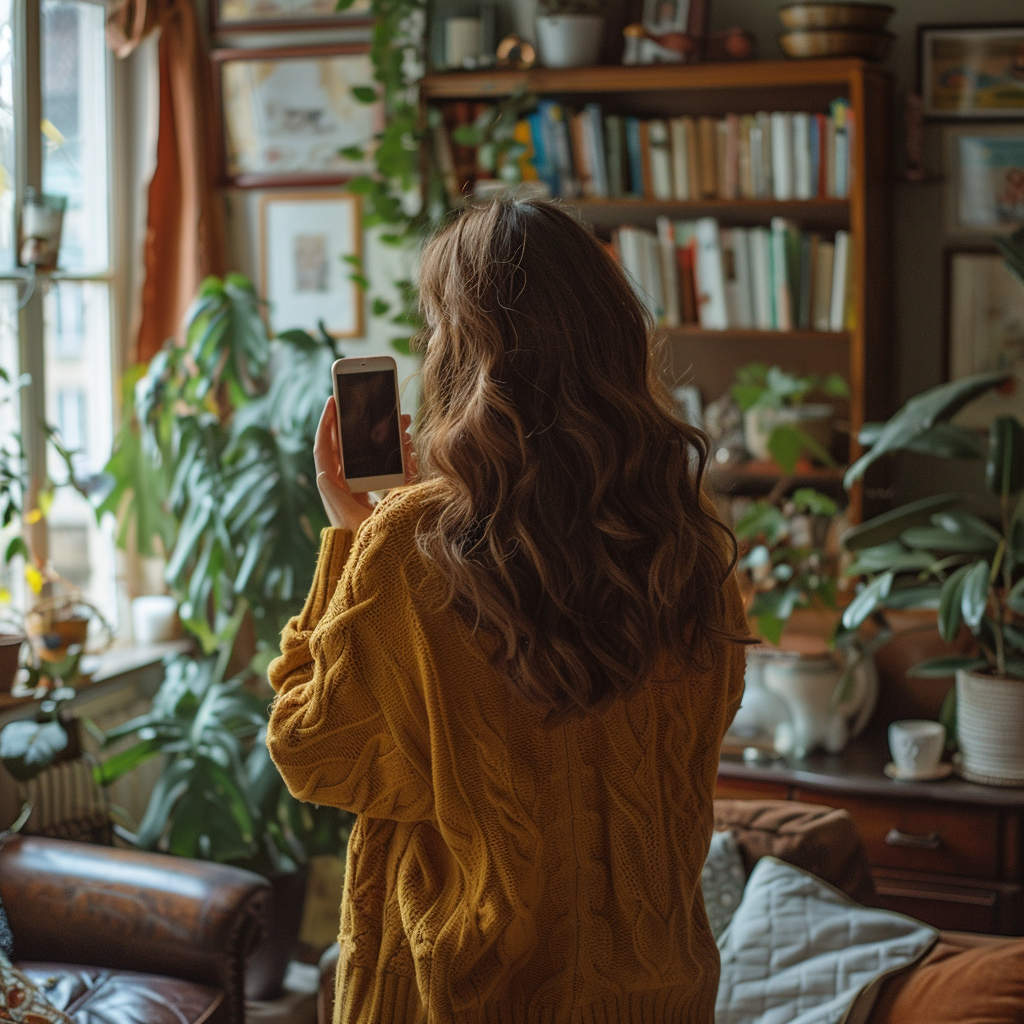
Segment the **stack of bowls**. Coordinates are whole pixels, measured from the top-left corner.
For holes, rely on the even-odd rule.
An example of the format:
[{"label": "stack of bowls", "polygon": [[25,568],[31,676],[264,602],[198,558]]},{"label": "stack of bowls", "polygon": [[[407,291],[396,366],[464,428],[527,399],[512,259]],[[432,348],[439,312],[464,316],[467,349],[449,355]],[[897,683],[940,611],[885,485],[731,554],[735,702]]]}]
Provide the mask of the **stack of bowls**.
[{"label": "stack of bowls", "polygon": [[789,3],[778,10],[785,31],[779,37],[780,45],[786,56],[793,58],[860,57],[872,60],[884,60],[895,36],[884,29],[895,8],[884,4],[849,2],[822,2],[814,0],[810,2]]}]

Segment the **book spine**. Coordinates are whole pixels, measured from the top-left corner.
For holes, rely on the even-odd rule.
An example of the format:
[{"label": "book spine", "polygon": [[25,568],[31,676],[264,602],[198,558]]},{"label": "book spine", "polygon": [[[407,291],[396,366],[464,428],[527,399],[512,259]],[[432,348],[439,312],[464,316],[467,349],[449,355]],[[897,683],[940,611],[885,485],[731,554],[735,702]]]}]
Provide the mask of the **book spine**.
[{"label": "book spine", "polygon": [[803,112],[792,114],[793,161],[794,197],[800,200],[812,199],[814,193],[812,183],[811,120],[810,114]]},{"label": "book spine", "polygon": [[849,194],[849,142],[847,130],[847,113],[849,109],[848,101],[837,99],[831,105],[832,117],[835,127],[835,148],[834,152],[835,168],[834,172],[835,182],[835,197],[840,198],[847,198]]},{"label": "book spine", "polygon": [[607,155],[604,142],[603,119],[600,106],[594,102],[584,108],[585,137],[590,161],[593,192],[598,198],[609,198],[608,166]]},{"label": "book spine", "polygon": [[769,232],[763,227],[751,228],[749,236],[753,285],[754,315],[755,326],[762,330],[770,330],[774,328],[771,275],[770,240]]},{"label": "book spine", "polygon": [[736,302],[736,327],[748,329],[755,327],[754,301],[750,243],[750,230],[745,228],[734,228],[732,232],[733,244],[733,257],[737,295]]},{"label": "book spine", "polygon": [[681,318],[679,279],[674,230],[671,221],[666,217],[657,217],[656,225],[660,256],[664,296],[665,322],[668,327],[680,326]]},{"label": "book spine", "polygon": [[826,120],[826,127],[825,138],[826,142],[825,151],[825,195],[830,198],[836,197],[836,127],[834,118],[830,115]]},{"label": "book spine", "polygon": [[846,308],[846,296],[848,275],[849,247],[849,233],[845,230],[838,230],[835,235],[829,325],[829,329],[833,331],[841,331],[844,327]]},{"label": "book spine", "polygon": [[771,116],[768,112],[763,111],[755,113],[755,120],[759,130],[758,135],[760,143],[760,163],[762,175],[761,187],[757,194],[762,198],[771,198],[774,194],[772,141],[771,126]]},{"label": "book spine", "polygon": [[690,191],[685,123],[683,118],[673,118],[669,124],[673,196],[678,201],[687,201],[690,197]]},{"label": "book spine", "polygon": [[787,220],[776,217],[771,222],[772,287],[776,329],[783,331],[791,331],[793,325],[791,309],[791,299],[787,250]]},{"label": "book spine", "polygon": [[530,126],[531,136],[534,154],[533,158],[538,178],[548,186],[551,195],[557,195],[557,172],[553,164],[550,146],[549,133],[545,128],[545,114],[539,109],[527,115],[526,119]]},{"label": "book spine", "polygon": [[700,193],[702,198],[716,198],[718,189],[716,158],[716,123],[714,118],[704,115],[698,121],[700,156]]},{"label": "book spine", "polygon": [[605,149],[607,164],[608,186],[608,194],[610,198],[622,198],[627,190],[627,183],[623,118],[617,115],[607,115],[604,121]]},{"label": "book spine", "polygon": [[758,195],[755,190],[752,165],[753,151],[751,138],[755,123],[752,115],[744,115],[740,120],[739,127],[738,150],[738,164],[739,194],[744,198],[754,198]]},{"label": "book spine", "polygon": [[728,125],[725,118],[720,118],[715,125],[715,152],[716,174],[716,193],[719,199],[729,198],[727,190],[728,160]]},{"label": "book spine", "polygon": [[654,199],[661,201],[671,201],[673,197],[672,164],[670,151],[668,126],[665,120],[655,120],[648,121],[648,138],[651,185],[651,193]]},{"label": "book spine", "polygon": [[813,268],[812,245],[812,237],[808,234],[802,234],[799,239],[799,277],[798,300],[796,323],[797,329],[806,330],[810,328],[811,320]]},{"label": "book spine", "polygon": [[792,133],[792,115],[787,112],[772,112],[771,117],[771,140],[773,193],[775,200],[786,201],[793,199],[793,156]]},{"label": "book spine", "polygon": [[739,184],[740,171],[739,166],[740,124],[738,115],[734,113],[728,113],[725,119],[725,145],[724,198],[733,199],[738,198],[740,193]]},{"label": "book spine", "polygon": [[831,296],[834,256],[834,243],[822,240],[818,243],[814,282],[814,299],[813,326],[816,331],[830,331]]},{"label": "book spine", "polygon": [[695,324],[699,322],[698,311],[696,281],[695,239],[693,222],[681,221],[674,225],[677,264],[679,268],[679,274],[681,317],[682,323]]},{"label": "book spine", "polygon": [[726,307],[722,254],[718,223],[714,218],[700,218],[696,223],[698,303],[698,313],[701,326],[707,329],[725,329],[728,325]]},{"label": "book spine", "polygon": [[640,120],[636,117],[627,117],[625,121],[626,137],[626,145],[628,160],[630,185],[629,190],[632,196],[639,198],[644,198],[643,173],[643,163],[641,153]]},{"label": "book spine", "polygon": [[575,179],[579,185],[579,193],[585,197],[593,197],[592,173],[589,162],[589,155],[587,151],[584,120],[582,112],[577,112],[568,116],[568,125],[573,166],[575,174]]},{"label": "book spine", "polygon": [[700,198],[701,194],[700,153],[696,123],[693,118],[687,116],[682,119],[686,144],[687,176],[689,191],[688,199],[693,200]]}]

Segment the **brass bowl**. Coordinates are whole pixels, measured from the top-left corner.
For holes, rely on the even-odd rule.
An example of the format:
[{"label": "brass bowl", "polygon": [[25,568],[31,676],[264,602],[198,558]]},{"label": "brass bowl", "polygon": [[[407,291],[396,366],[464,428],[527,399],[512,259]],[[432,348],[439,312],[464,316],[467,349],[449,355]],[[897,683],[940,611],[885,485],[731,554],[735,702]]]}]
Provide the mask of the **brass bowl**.
[{"label": "brass bowl", "polygon": [[895,37],[891,32],[859,32],[840,30],[799,30],[780,34],[778,40],[786,57],[796,58],[859,57],[879,61],[885,58]]},{"label": "brass bowl", "polygon": [[803,2],[788,4],[779,8],[779,16],[786,30],[809,29],[848,29],[856,31],[883,31],[894,11],[893,7],[885,4],[829,2]]}]

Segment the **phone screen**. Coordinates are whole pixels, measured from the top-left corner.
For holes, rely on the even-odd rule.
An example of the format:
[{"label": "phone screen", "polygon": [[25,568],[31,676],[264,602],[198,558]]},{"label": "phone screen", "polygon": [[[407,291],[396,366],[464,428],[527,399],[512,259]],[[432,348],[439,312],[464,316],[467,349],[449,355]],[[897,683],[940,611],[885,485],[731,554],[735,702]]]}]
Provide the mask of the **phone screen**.
[{"label": "phone screen", "polygon": [[345,474],[347,479],[402,474],[403,470],[394,373],[390,370],[336,374],[341,430],[342,455]]}]

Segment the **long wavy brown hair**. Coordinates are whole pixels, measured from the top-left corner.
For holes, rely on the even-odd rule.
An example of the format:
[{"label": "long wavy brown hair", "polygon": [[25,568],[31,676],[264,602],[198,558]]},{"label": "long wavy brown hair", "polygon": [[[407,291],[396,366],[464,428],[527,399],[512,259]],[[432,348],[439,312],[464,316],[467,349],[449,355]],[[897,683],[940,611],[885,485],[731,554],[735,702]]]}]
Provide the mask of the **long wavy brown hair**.
[{"label": "long wavy brown hair", "polygon": [[700,499],[709,446],[705,434],[679,420],[653,362],[651,320],[615,260],[585,228],[550,202],[504,199],[466,210],[429,242],[422,256],[421,295],[426,351],[422,375],[423,407],[417,446],[423,476],[432,482],[417,533],[419,548],[440,567],[449,585],[448,601],[470,624],[495,638],[495,656],[525,699],[548,710],[550,721],[584,712],[653,678],[666,654],[707,669],[723,640],[743,641],[726,620],[722,587],[737,558],[734,538]]}]

